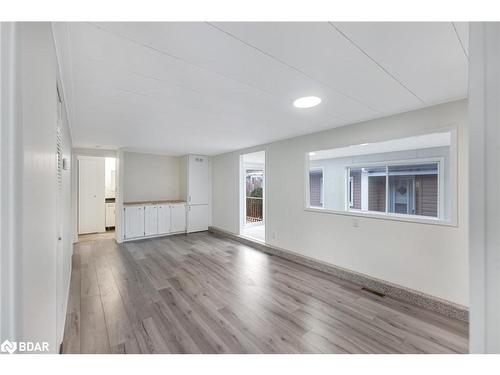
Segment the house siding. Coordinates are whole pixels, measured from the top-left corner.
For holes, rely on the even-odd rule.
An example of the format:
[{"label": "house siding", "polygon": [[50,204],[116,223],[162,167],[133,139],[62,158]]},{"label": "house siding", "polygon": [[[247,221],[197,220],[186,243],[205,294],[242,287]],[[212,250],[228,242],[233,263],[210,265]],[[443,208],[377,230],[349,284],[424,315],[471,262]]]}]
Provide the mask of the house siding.
[{"label": "house siding", "polygon": [[353,177],[353,205],[351,208],[357,209],[361,209],[361,172],[359,171],[351,171],[349,176]]},{"label": "house siding", "polygon": [[323,205],[322,198],[322,194],[323,174],[321,170],[314,171],[310,171],[310,206],[317,207],[322,207]]},{"label": "house siding", "polygon": [[368,192],[368,207],[369,211],[385,212],[386,208],[386,176],[373,176],[369,177]]},{"label": "house siding", "polygon": [[416,176],[415,180],[416,200],[416,215],[437,217],[438,209],[438,180],[437,175],[424,175],[420,176]]}]

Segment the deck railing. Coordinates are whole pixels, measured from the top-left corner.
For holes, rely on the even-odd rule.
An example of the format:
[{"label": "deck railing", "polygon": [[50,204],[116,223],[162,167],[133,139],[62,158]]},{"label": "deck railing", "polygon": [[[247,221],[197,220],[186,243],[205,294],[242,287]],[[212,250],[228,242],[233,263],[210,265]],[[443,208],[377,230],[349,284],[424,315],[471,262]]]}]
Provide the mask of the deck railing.
[{"label": "deck railing", "polygon": [[260,197],[246,197],[246,223],[257,223],[263,221],[263,199]]}]

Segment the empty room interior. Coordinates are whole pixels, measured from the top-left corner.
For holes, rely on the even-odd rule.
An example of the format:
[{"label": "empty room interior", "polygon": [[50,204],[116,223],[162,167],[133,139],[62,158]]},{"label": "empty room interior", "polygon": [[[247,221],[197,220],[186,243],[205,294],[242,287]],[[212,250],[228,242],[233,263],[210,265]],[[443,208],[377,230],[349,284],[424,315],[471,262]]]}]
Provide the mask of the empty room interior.
[{"label": "empty room interior", "polygon": [[434,353],[438,354],[499,353],[500,345],[498,196],[498,95],[500,84],[500,27],[497,23],[431,22],[1,22],[1,159],[2,165],[1,342],[45,342],[49,353],[186,354]]}]

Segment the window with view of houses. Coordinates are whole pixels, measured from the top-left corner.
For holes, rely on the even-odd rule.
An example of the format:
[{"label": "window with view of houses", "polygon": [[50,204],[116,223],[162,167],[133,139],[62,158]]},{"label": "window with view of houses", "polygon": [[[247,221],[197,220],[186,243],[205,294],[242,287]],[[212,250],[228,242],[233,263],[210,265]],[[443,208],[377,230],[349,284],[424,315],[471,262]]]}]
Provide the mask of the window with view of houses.
[{"label": "window with view of houses", "polygon": [[456,154],[451,152],[452,140],[451,132],[443,132],[374,143],[368,143],[333,149],[310,152],[308,156],[309,166],[307,184],[307,206],[311,208],[320,208],[325,211],[374,214],[395,217],[411,217],[415,218],[449,220],[452,214],[456,193],[455,179],[456,167]]},{"label": "window with view of houses", "polygon": [[426,164],[407,164],[349,168],[349,203],[348,208],[352,210],[359,210],[421,216],[438,217],[438,204],[439,200],[438,191],[439,178],[438,180],[439,162]]}]

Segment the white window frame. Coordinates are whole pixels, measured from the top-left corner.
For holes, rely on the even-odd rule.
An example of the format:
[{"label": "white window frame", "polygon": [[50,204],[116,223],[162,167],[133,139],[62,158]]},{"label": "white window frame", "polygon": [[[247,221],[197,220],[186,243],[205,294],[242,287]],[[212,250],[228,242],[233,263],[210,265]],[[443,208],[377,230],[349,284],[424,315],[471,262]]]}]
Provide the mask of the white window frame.
[{"label": "white window frame", "polygon": [[[321,148],[312,148],[303,153],[303,157],[304,165],[303,174],[304,181],[303,208],[306,211],[320,213],[330,215],[336,215],[394,221],[453,227],[458,227],[459,211],[459,166],[460,168],[458,150],[460,146],[458,140],[458,135],[459,123],[451,123],[451,124],[438,128],[408,135],[409,136],[416,136],[444,132],[450,132],[451,136],[451,141],[449,147],[449,158],[447,162],[447,170],[444,170],[444,158],[429,158],[430,161],[438,159],[441,161],[439,168],[438,193],[441,198],[443,196],[440,191],[446,191],[447,197],[441,200],[439,205],[440,215],[446,215],[446,218],[439,219],[425,216],[407,215],[389,214],[364,211],[362,212],[343,210],[336,210],[324,208],[309,207],[309,179],[310,157],[310,152],[316,152]],[[418,159],[391,161],[390,163],[398,164],[402,162],[413,163]],[[345,147],[351,144],[340,144],[336,147]],[[362,163],[362,166],[369,166],[370,163]],[[368,141],[364,139],[358,143]],[[447,206],[443,205],[445,200]],[[426,160],[422,158],[417,160]]]},{"label": "white window frame", "polygon": [[353,207],[354,203],[354,193],[353,189],[354,177],[350,176],[350,172],[349,171],[347,177],[349,178],[348,189],[349,198],[348,201],[348,208],[350,209]]},{"label": "white window frame", "polygon": [[[444,178],[445,174],[444,165],[444,158],[424,158],[383,162],[351,164],[345,167],[350,168],[386,165],[419,164],[438,163],[438,217],[380,212],[372,211],[365,211],[353,209],[337,210],[333,210],[321,207],[310,206],[309,167],[309,153],[305,153],[305,181],[304,210],[306,211],[348,216],[407,222],[411,222],[425,224],[457,227],[456,216],[456,210],[452,207],[450,210],[451,217],[446,219],[441,216],[444,212],[444,198],[442,193],[444,185]],[[451,189],[456,189],[452,194],[452,206],[457,204],[456,196],[457,192],[456,187],[457,179],[453,174],[448,183],[451,184]],[[346,192],[346,200],[348,201],[348,192]],[[386,205],[388,205],[388,197],[386,197]],[[311,169],[318,168],[323,167],[312,167]],[[324,184],[324,173],[323,175],[323,186]],[[346,178],[348,172],[346,168]]]}]

